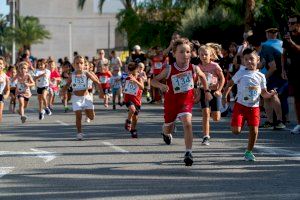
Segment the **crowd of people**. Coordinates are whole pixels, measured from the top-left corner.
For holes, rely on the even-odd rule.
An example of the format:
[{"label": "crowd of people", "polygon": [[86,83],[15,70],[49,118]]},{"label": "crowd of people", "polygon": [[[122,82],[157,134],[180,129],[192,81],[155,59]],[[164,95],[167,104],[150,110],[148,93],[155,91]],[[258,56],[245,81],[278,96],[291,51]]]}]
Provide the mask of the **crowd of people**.
[{"label": "crowd of people", "polygon": [[[203,136],[202,145],[210,145],[210,117],[215,121],[231,113],[231,125],[233,134],[240,134],[246,121],[249,128],[249,134],[248,145],[244,154],[245,161],[255,161],[255,157],[252,152],[257,139],[261,117],[266,117],[265,123],[260,126],[276,130],[285,129],[289,121],[289,108],[288,99],[289,95],[294,95],[295,109],[298,125],[290,132],[296,134],[300,133],[300,102],[299,79],[297,75],[299,71],[300,57],[300,15],[290,16],[288,23],[289,30],[283,37],[283,41],[278,38],[279,30],[275,28],[266,29],[266,38],[262,39],[251,32],[245,35],[243,43],[239,45],[233,42],[226,46],[214,43],[199,44],[199,42],[182,37],[177,33],[173,34],[170,44],[165,50],[157,46],[152,48],[146,53],[142,52],[139,45],[134,46],[133,51],[125,63],[120,60],[115,51],[111,51],[109,58],[106,58],[104,49],[99,51],[98,56],[91,61],[87,58],[76,54],[74,59],[71,63],[67,58],[61,59],[56,63],[52,57],[33,60],[28,49],[21,55],[17,63],[9,66],[3,57],[0,57],[0,123],[2,119],[4,99],[9,99],[9,111],[13,113],[18,112],[22,124],[27,122],[26,110],[29,100],[32,96],[31,91],[35,88],[38,101],[38,119],[42,120],[48,115],[55,113],[54,103],[58,96],[61,101],[65,113],[69,111],[68,102],[71,101],[73,110],[76,116],[77,140],[84,140],[84,135],[82,129],[82,117],[85,113],[87,123],[95,118],[93,97],[96,92],[102,100],[105,108],[114,110],[118,107],[126,106],[128,110],[128,116],[125,120],[124,128],[131,133],[132,138],[137,138],[138,116],[141,110],[143,93],[148,103],[161,103],[164,107],[164,122],[162,132],[162,138],[167,145],[172,144],[172,135],[176,130],[175,123],[178,118],[182,122],[186,149],[184,156],[184,163],[188,166],[193,165],[192,146],[193,141],[192,120],[192,109],[195,104],[200,104],[202,112]],[[111,100],[112,106],[108,106]]]}]

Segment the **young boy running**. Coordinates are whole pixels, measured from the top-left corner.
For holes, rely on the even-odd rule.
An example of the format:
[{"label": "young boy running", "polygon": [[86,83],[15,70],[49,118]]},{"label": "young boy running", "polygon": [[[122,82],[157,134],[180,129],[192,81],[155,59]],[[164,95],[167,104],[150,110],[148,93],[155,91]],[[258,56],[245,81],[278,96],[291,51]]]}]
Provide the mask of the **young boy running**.
[{"label": "young boy running", "polygon": [[263,98],[273,98],[276,93],[273,89],[269,93],[266,88],[266,79],[264,75],[257,70],[257,66],[260,60],[260,59],[256,51],[253,49],[248,48],[243,51],[244,64],[246,67],[246,69],[240,69],[232,78],[227,84],[223,94],[223,99],[222,101],[223,105],[226,103],[226,99],[229,92],[233,85],[237,84],[238,91],[237,96],[237,101],[234,106],[231,123],[232,129],[233,134],[240,134],[245,121],[247,121],[249,128],[248,146],[246,151],[244,157],[246,161],[255,161],[255,157],[252,152],[254,146],[257,140],[260,119],[259,98],[261,94]]}]

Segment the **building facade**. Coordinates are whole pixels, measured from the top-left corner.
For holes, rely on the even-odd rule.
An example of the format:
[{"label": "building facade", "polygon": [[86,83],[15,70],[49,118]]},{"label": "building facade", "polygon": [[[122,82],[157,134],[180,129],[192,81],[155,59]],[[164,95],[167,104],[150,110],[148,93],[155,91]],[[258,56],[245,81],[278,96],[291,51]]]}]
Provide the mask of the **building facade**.
[{"label": "building facade", "polygon": [[[116,46],[120,48],[125,44],[125,42],[118,40],[120,44],[116,44],[116,38],[119,38],[115,31],[117,23],[116,14],[118,8],[110,9],[110,13],[105,12],[105,8],[111,8],[111,6],[120,6],[119,10],[122,6],[115,3],[119,0],[106,1],[103,14],[100,15],[98,11],[98,0],[87,0],[82,11],[77,6],[78,0],[16,0],[16,9],[19,15],[24,16],[34,16],[39,18],[40,22],[51,34],[51,39],[45,39],[43,43],[41,44],[32,45],[31,50],[33,56],[41,58],[46,58],[50,56],[57,58],[68,57],[72,56],[75,51],[82,55],[91,57],[97,55],[97,50],[102,49],[114,49]],[[8,0],[9,4],[12,0]]]}]

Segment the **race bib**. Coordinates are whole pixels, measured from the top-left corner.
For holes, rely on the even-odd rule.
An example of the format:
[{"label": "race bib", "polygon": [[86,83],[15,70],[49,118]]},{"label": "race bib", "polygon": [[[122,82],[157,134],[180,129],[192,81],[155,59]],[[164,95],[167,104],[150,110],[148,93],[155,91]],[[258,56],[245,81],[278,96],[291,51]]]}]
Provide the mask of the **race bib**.
[{"label": "race bib", "polygon": [[76,77],[76,75],[73,83],[72,86],[74,90],[85,90],[87,87],[86,81],[86,77],[81,77],[83,76],[79,77]]},{"label": "race bib", "polygon": [[154,68],[157,69],[162,69],[162,63],[161,62],[157,62],[154,64]]},{"label": "race bib", "polygon": [[194,88],[194,83],[192,73],[192,71],[188,71],[178,74],[174,75],[173,74],[171,78],[173,89],[175,94],[178,93],[183,93],[188,91]]},{"label": "race bib", "polygon": [[17,83],[17,87],[19,92],[22,93],[24,93],[26,90],[26,85],[23,83]]},{"label": "race bib", "polygon": [[128,80],[127,79],[125,83],[124,92],[125,94],[129,94],[132,95],[137,96],[139,88],[137,84],[135,82]]},{"label": "race bib", "polygon": [[99,77],[100,83],[102,83],[103,84],[108,82],[108,78],[105,76],[101,76]]},{"label": "race bib", "polygon": [[209,73],[205,73],[208,86],[216,85],[218,81],[218,79],[214,76],[212,75],[214,74]]},{"label": "race bib", "polygon": [[255,102],[259,101],[259,97],[260,93],[259,91],[259,87],[255,86],[248,86],[244,88],[243,93],[243,102],[248,103],[257,103]]}]

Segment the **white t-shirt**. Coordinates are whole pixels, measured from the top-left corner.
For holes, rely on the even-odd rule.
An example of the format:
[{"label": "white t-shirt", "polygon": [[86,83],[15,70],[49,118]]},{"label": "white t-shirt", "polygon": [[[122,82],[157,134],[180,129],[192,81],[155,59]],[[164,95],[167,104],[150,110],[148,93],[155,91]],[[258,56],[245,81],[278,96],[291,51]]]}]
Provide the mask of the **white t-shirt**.
[{"label": "white t-shirt", "polygon": [[34,76],[38,76],[42,74],[46,73],[46,76],[43,76],[37,79],[36,80],[36,85],[38,88],[49,87],[50,79],[50,74],[51,74],[50,70],[46,69],[45,70],[41,70],[37,69],[35,72]]},{"label": "white t-shirt", "polygon": [[4,73],[0,73],[0,94],[2,94],[4,89],[5,89],[6,85],[6,83],[7,75]]},{"label": "white t-shirt", "polygon": [[265,75],[258,71],[246,70],[239,70],[232,78],[233,82],[238,85],[237,86],[238,90],[237,96],[238,96],[237,102],[245,106],[250,107],[258,107],[259,105],[259,99],[261,92],[261,90],[266,88],[266,80]]}]

